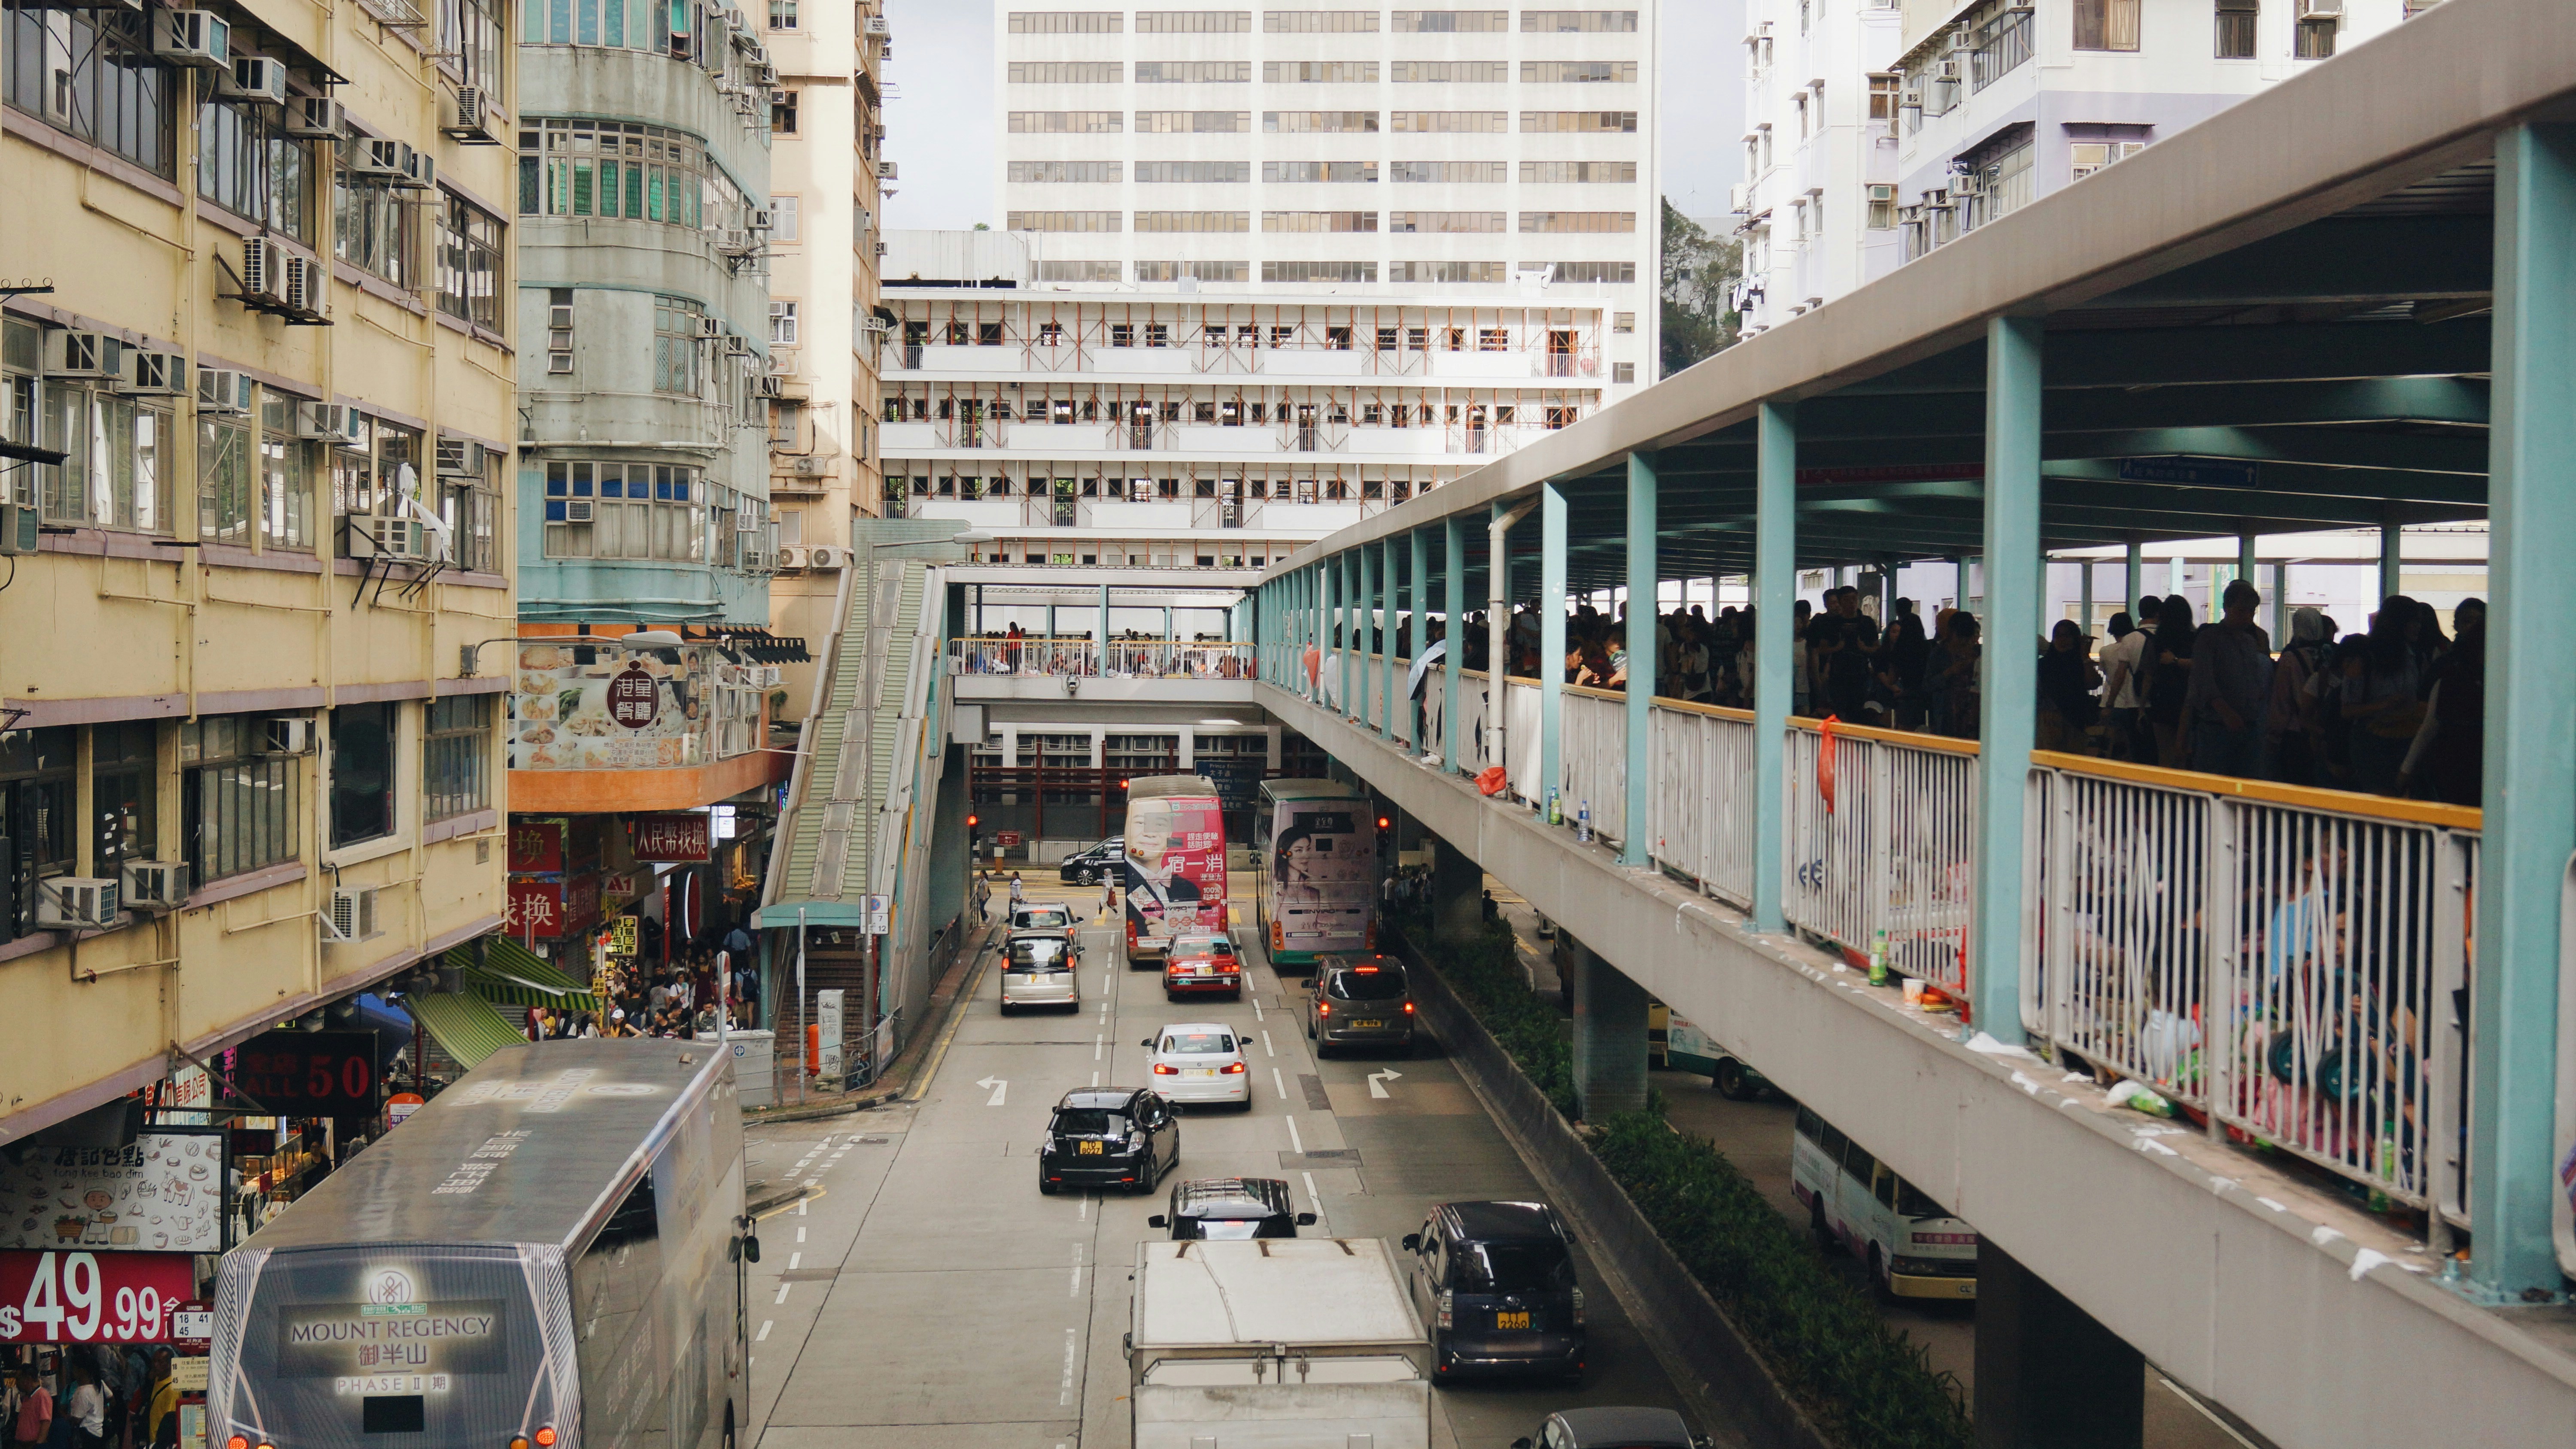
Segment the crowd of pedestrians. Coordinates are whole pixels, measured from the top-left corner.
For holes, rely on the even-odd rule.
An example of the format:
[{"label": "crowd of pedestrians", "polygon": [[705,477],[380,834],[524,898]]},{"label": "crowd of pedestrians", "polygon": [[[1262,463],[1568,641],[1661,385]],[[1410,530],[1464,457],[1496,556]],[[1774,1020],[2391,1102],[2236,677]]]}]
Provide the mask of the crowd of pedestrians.
[{"label": "crowd of pedestrians", "polygon": [[167,1346],[70,1344],[39,1354],[32,1342],[24,1346],[0,1347],[0,1419],[8,1444],[65,1449],[178,1449],[180,1390],[172,1374],[173,1352]]},{"label": "crowd of pedestrians", "polygon": [[717,943],[691,947],[667,962],[641,959],[610,964],[603,1013],[534,1006],[527,1008],[524,1033],[529,1041],[610,1037],[688,1038],[726,1026],[743,1029],[757,1024],[759,981],[749,932],[737,925]]}]

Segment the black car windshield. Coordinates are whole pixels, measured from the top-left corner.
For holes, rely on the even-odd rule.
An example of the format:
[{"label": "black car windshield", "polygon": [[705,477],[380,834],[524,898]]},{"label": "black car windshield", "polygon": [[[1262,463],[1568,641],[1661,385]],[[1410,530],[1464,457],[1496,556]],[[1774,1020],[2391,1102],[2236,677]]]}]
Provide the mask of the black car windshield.
[{"label": "black car windshield", "polygon": [[1065,944],[1062,940],[1042,937],[1018,939],[1009,943],[1005,969],[1011,971],[1049,971],[1063,969]]},{"label": "black car windshield", "polygon": [[1051,1128],[1055,1134],[1077,1136],[1124,1137],[1128,1131],[1128,1120],[1125,1114],[1107,1108],[1063,1108],[1056,1113]]},{"label": "black car windshield", "polygon": [[1328,979],[1328,994],[1348,1000],[1383,1000],[1401,998],[1407,993],[1406,980],[1402,967],[1390,965],[1371,968],[1349,968],[1334,970]]},{"label": "black car windshield", "polygon": [[1458,1259],[1461,1289],[1470,1292],[1523,1292],[1564,1290],[1575,1286],[1572,1266],[1563,1245],[1544,1241],[1472,1244]]},{"label": "black car windshield", "polygon": [[1167,1054],[1220,1054],[1234,1052],[1238,1048],[1235,1040],[1229,1033],[1204,1031],[1177,1031],[1165,1033],[1161,1043],[1161,1051]]},{"label": "black car windshield", "polygon": [[1266,1214],[1258,1217],[1230,1218],[1200,1218],[1198,1235],[1205,1240],[1236,1240],[1295,1237],[1293,1221],[1281,1215]]}]

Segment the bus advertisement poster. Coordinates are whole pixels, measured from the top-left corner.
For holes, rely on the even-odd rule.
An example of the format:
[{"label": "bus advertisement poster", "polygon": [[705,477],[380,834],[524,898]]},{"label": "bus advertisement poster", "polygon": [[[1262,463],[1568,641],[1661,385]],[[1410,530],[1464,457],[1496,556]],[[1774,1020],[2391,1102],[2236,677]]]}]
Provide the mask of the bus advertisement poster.
[{"label": "bus advertisement poster", "polygon": [[1226,868],[1221,806],[1214,796],[1160,796],[1130,801],[1126,861],[1129,890],[1128,909],[1141,934],[1169,935],[1182,929],[1225,929]]}]

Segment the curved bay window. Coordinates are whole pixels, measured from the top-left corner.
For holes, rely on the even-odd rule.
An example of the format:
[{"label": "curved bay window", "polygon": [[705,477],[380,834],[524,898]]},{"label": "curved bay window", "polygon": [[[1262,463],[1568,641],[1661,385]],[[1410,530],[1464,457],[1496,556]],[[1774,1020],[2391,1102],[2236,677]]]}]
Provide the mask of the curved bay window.
[{"label": "curved bay window", "polygon": [[553,460],[546,465],[544,551],[548,558],[651,559],[685,562],[706,562],[707,486],[695,467],[585,460]]},{"label": "curved bay window", "polygon": [[[531,119],[520,130],[520,208],[521,214],[653,221],[695,228],[703,226],[710,169],[703,140],[681,131],[634,123],[564,119]],[[728,181],[717,189],[728,196],[735,190]]]}]

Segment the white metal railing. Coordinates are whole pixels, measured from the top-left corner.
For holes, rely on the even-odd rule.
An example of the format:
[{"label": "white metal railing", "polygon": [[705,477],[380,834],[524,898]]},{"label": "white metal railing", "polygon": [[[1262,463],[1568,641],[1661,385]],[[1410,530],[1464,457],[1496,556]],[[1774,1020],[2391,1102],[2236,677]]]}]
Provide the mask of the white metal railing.
[{"label": "white metal railing", "polygon": [[[1793,722],[1785,739],[1783,912],[1789,923],[1855,953],[1868,953],[1883,930],[1894,969],[1956,996],[1965,996],[1974,756],[1953,742],[1836,726],[1830,734],[1810,721]],[[1751,833],[1750,795],[1740,829]]]},{"label": "white metal railing", "polygon": [[1649,719],[1653,774],[1649,798],[1652,857],[1664,868],[1698,883],[1702,889],[1744,910],[1751,906],[1753,865],[1754,730],[1750,711],[1658,704]]},{"label": "white metal railing", "polygon": [[[949,640],[948,665],[950,674],[978,674],[1099,677],[1103,673],[1101,648],[1093,638],[1028,636],[1015,640],[1004,637],[982,636]],[[1106,657],[1108,677],[1230,679],[1250,678],[1254,669],[1254,646],[1249,644],[1112,639]]]},{"label": "white metal railing", "polygon": [[[1566,685],[1561,707],[1558,790],[1563,817],[1574,823],[1587,811],[1592,832],[1612,844],[1624,844],[1627,834],[1625,819],[1626,774],[1626,704],[1621,695]],[[1535,729],[1531,737],[1534,754],[1537,741]]]}]

